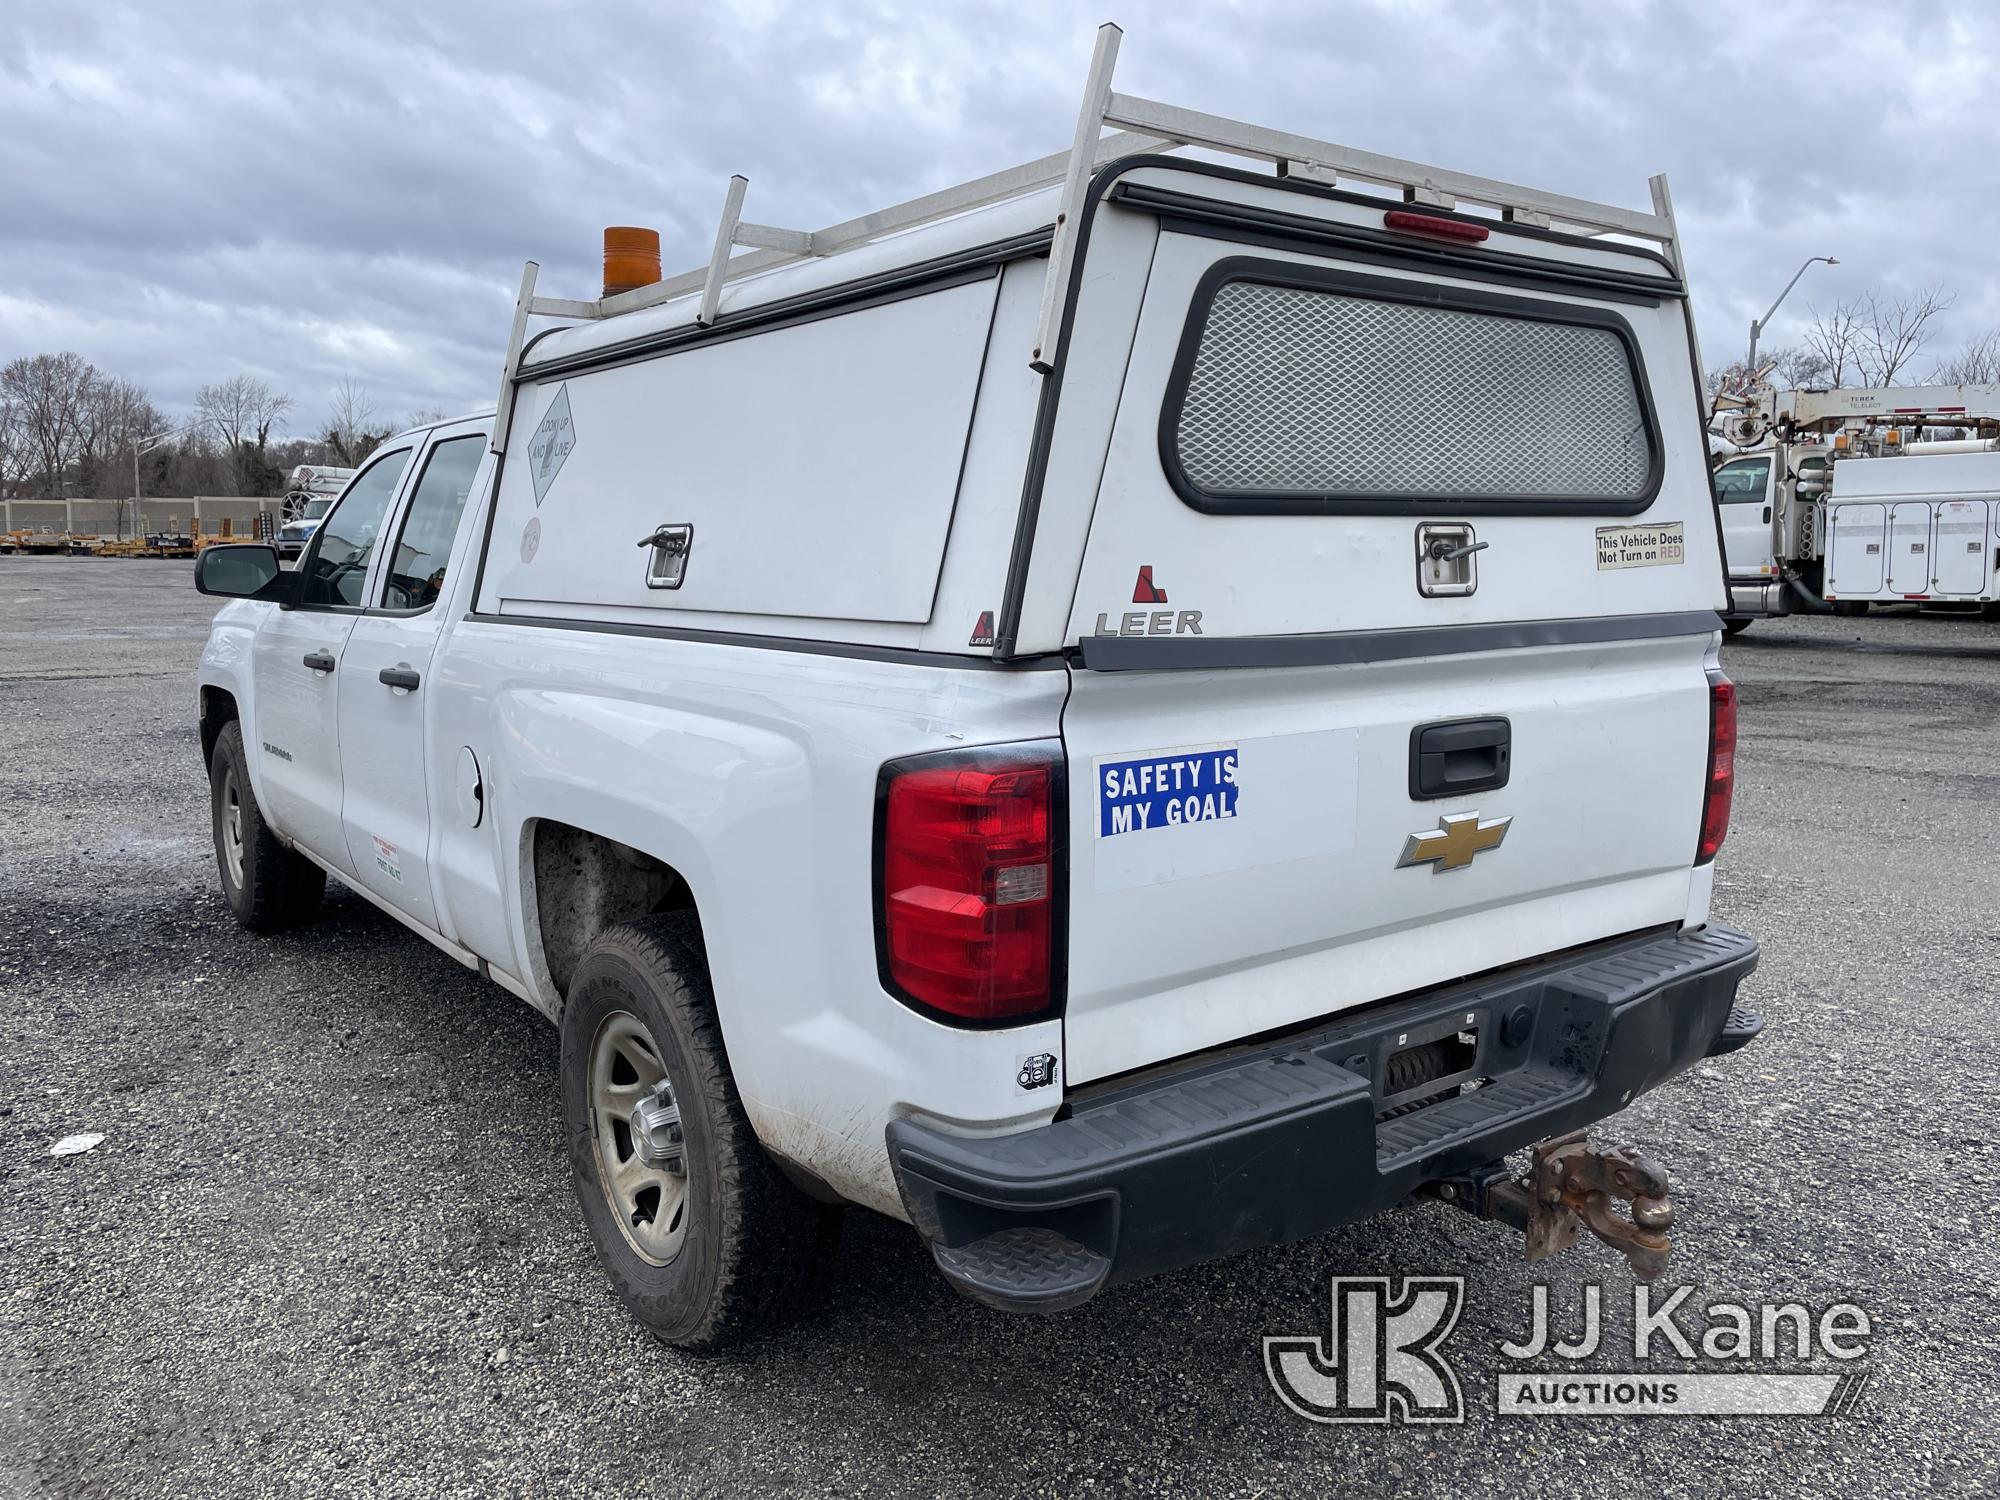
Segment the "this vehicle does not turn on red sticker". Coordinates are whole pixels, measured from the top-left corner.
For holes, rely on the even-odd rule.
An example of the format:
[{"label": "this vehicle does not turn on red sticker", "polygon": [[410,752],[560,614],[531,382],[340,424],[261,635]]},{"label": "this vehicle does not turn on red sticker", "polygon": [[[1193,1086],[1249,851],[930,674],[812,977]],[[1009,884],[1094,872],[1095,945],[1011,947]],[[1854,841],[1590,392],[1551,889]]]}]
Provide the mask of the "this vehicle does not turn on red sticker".
[{"label": "this vehicle does not turn on red sticker", "polygon": [[1597,527],[1595,533],[1598,571],[1681,564],[1685,560],[1684,523],[1674,522],[1662,524]]}]

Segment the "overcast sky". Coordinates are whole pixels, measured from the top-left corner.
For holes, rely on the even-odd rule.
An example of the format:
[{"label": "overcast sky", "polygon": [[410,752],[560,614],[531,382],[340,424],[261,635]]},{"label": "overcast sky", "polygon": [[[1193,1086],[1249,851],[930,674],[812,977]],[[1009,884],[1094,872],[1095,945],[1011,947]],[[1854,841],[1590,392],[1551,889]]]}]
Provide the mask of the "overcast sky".
[{"label": "overcast sky", "polygon": [[1742,355],[1748,327],[1808,254],[1840,257],[1807,273],[1766,342],[1798,338],[1811,301],[1937,282],[1958,294],[1936,351],[2000,324],[1992,267],[2000,228],[1999,6],[1870,4],[1414,3],[1202,6],[846,3],[590,7],[467,0],[293,5],[171,0],[135,5],[0,0],[0,358],[67,348],[145,385],[170,413],[186,408],[199,384],[249,370],[295,396],[294,436],[318,426],[336,381],[351,375],[386,416],[491,402],[521,261],[540,259],[544,293],[593,296],[601,225],[642,222],[662,229],[670,272],[705,261],[727,175],[751,178],[748,217],[807,229],[1067,146],[1096,22],[1124,24],[1120,89],[1440,165],[1644,208],[1648,174],[1668,171],[1685,232],[1704,353],[1711,364]]}]

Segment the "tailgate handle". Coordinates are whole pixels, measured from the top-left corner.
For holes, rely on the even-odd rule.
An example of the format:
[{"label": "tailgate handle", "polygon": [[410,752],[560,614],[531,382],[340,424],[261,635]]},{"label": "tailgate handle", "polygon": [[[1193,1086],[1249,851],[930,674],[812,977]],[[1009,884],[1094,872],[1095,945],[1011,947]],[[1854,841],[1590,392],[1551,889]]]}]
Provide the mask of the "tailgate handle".
[{"label": "tailgate handle", "polygon": [[1505,787],[1511,770],[1511,725],[1504,717],[1489,717],[1448,721],[1418,726],[1412,730],[1410,744],[1409,794],[1414,801],[1438,799]]}]

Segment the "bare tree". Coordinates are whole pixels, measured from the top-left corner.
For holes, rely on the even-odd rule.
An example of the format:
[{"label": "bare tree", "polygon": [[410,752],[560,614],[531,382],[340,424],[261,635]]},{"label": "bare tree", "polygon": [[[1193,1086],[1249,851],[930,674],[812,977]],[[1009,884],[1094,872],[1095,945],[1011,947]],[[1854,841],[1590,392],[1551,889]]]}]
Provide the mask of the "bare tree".
[{"label": "bare tree", "polygon": [[1828,386],[1838,388],[1846,384],[1849,377],[1858,375],[1865,345],[1864,307],[1842,300],[1824,315],[1811,303],[1808,309],[1813,321],[1803,345],[1817,360]]},{"label": "bare tree", "polygon": [[2000,328],[1995,328],[1968,340],[1952,359],[1935,361],[1929,378],[1932,383],[1958,384],[2000,383]]},{"label": "bare tree", "polygon": [[196,420],[210,427],[227,446],[235,450],[248,440],[260,449],[265,446],[274,427],[281,426],[293,403],[289,396],[273,391],[261,378],[241,373],[225,381],[201,387],[196,399]]},{"label": "bare tree", "polygon": [[18,404],[11,398],[0,392],[0,496],[5,496],[18,478],[18,467],[21,454],[20,423]]},{"label": "bare tree", "polygon": [[1861,343],[1861,375],[1867,386],[1888,387],[1934,336],[1933,321],[1952,306],[1956,298],[1939,287],[1930,287],[1885,300],[1870,292],[1865,299],[1865,315]]},{"label": "bare tree", "polygon": [[388,421],[378,419],[373,401],[351,378],[344,378],[336,389],[329,418],[319,438],[334,462],[347,467],[357,467],[385,440],[397,430]]},{"label": "bare tree", "polygon": [[289,396],[273,391],[264,380],[246,373],[201,388],[196,396],[195,422],[216,436],[228,452],[237,489],[259,488],[265,480],[265,452],[272,429],[281,426],[293,403]]},{"label": "bare tree", "polygon": [[1830,384],[1828,365],[1823,356],[1808,346],[1798,345],[1781,348],[1772,357],[1772,383],[1782,388],[1791,390],[1814,388]]},{"label": "bare tree", "polygon": [[373,435],[374,404],[366,391],[349,377],[343,377],[335,390],[330,413],[322,439],[334,452],[341,464],[351,466],[358,464],[380,439]]},{"label": "bare tree", "polygon": [[50,496],[61,496],[67,470],[79,454],[86,403],[92,387],[101,378],[95,368],[74,352],[43,354],[19,358],[0,368],[0,394],[15,408],[23,445],[39,460],[39,475]]}]

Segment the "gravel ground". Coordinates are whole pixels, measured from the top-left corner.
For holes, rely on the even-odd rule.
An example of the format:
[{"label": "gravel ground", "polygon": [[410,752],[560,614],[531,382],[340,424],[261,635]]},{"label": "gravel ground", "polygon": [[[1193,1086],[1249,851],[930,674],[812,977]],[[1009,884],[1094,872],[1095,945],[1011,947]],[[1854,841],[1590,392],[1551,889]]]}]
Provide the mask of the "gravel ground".
[{"label": "gravel ground", "polygon": [[[337,890],[311,931],[265,940],[238,931],[216,893],[190,680],[210,612],[183,564],[0,558],[0,1491],[10,1495],[674,1495],[757,1489],[817,1493],[1718,1495],[1994,1493],[1999,1467],[1992,1015],[2000,894],[1991,858],[2000,780],[2000,627],[1934,616],[1764,622],[1726,649],[1744,701],[1736,830],[1720,862],[1716,913],[1761,937],[1766,957],[1746,992],[1772,1022],[1762,1042],[1647,1095],[1604,1135],[1637,1141],[1673,1169],[1681,1217],[1670,1278],[1711,1299],[1859,1300],[1878,1321],[1871,1380],[1855,1416],[1837,1419],[1497,1419],[1492,1410],[1500,1341],[1523,1334],[1536,1281],[1572,1316],[1583,1281],[1601,1277],[1615,1309],[1629,1284],[1622,1263],[1594,1244],[1532,1269],[1500,1229],[1427,1204],[1323,1238],[1116,1290],[1065,1318],[1030,1322],[986,1311],[948,1292],[907,1228],[853,1213],[824,1312],[736,1357],[698,1360],[652,1345],[608,1297],[569,1195],[560,1140],[553,1029],[357,899]],[[1464,1428],[1314,1427],[1281,1408],[1260,1368],[1265,1333],[1325,1333],[1329,1275],[1465,1274],[1468,1306],[1449,1344],[1469,1398]],[[84,1129],[107,1134],[88,1156],[50,1158],[54,1139]]]}]

